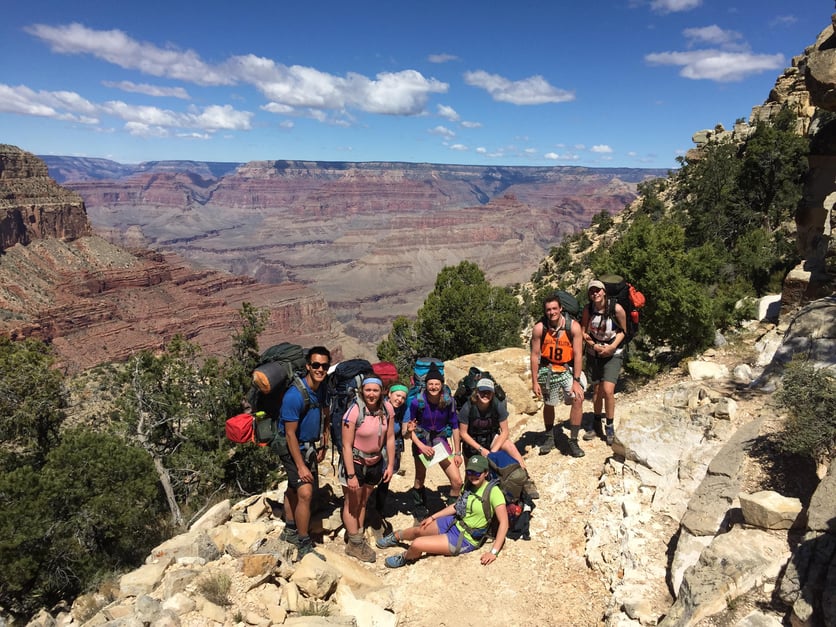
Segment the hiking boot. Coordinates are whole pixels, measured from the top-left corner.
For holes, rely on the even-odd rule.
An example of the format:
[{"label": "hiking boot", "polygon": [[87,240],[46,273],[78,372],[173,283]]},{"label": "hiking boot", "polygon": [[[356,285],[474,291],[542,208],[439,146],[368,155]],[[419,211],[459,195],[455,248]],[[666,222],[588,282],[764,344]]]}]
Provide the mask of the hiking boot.
[{"label": "hiking boot", "polygon": [[584,433],[582,437],[584,441],[590,441],[598,438],[598,434],[595,432],[594,427],[593,429],[587,430]]},{"label": "hiking boot", "polygon": [[384,561],[386,567],[391,568],[398,568],[406,565],[407,561],[405,558],[405,552],[400,554],[388,557]]},{"label": "hiking boot", "polygon": [[381,549],[394,547],[398,546],[399,542],[394,532],[392,532],[382,537],[375,542],[376,546]]},{"label": "hiking boot", "polygon": [[568,451],[569,455],[573,457],[578,458],[584,457],[585,454],[583,450],[579,447],[577,439],[569,439],[568,444]]},{"label": "hiking boot", "polygon": [[606,439],[607,445],[611,446],[614,441],[614,424],[606,424],[605,429]]},{"label": "hiking boot", "polygon": [[371,563],[376,562],[376,552],[370,547],[365,538],[361,536],[361,540],[359,542],[350,536],[345,548],[346,555],[353,557],[361,561]]},{"label": "hiking boot", "polygon": [[555,447],[555,443],[554,430],[552,429],[548,431],[547,430],[544,440],[539,447],[539,455],[545,455],[552,451]]},{"label": "hiking boot", "polygon": [[296,562],[301,561],[307,554],[312,554],[325,562],[325,557],[314,550],[314,546],[312,541],[309,536],[308,538],[299,540]]},{"label": "hiking boot", "polygon": [[298,529],[285,527],[280,534],[279,539],[292,545],[298,548],[300,544],[298,533]]},{"label": "hiking boot", "polygon": [[523,490],[528,497],[533,500],[539,499],[539,493],[533,481],[529,476],[524,483]]}]

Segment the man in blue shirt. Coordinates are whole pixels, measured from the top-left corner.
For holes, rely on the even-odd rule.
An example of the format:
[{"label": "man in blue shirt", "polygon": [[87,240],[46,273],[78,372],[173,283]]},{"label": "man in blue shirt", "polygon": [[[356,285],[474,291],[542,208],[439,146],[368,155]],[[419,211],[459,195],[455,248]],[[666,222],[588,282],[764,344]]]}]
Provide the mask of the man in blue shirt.
[{"label": "man in blue shirt", "polygon": [[330,365],[331,355],[325,347],[317,346],[309,349],[306,361],[306,374],[302,381],[302,390],[294,385],[289,387],[283,398],[279,420],[279,437],[274,441],[287,475],[288,485],[284,496],[285,528],[280,537],[298,547],[298,560],[313,551],[313,543],[309,534],[312,495],[318,484],[317,465],[325,458],[327,430],[322,427],[327,421],[328,407],[324,382]]}]

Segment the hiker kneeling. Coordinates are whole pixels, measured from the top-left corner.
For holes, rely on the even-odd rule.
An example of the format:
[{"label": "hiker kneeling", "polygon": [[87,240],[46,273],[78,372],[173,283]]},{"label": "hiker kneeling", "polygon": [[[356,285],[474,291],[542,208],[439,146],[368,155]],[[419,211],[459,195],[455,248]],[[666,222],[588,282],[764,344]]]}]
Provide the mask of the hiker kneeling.
[{"label": "hiker kneeling", "polygon": [[492,564],[503,545],[509,525],[505,498],[499,486],[487,479],[489,466],[486,458],[480,455],[474,455],[467,461],[465,490],[456,502],[422,521],[420,525],[386,535],[375,543],[380,548],[394,547],[403,541],[413,541],[404,553],[386,558],[385,565],[391,568],[396,568],[418,559],[423,553],[439,555],[456,555],[472,551],[480,547],[485,540],[493,515],[498,519],[498,529],[491,549],[482,555],[480,560],[483,565]]}]

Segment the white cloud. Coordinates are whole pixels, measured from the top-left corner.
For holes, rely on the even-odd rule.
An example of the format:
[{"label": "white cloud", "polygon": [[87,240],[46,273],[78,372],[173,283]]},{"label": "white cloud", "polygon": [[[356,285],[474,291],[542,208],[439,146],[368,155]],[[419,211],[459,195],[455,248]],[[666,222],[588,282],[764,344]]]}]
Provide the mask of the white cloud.
[{"label": "white cloud", "polygon": [[289,130],[295,127],[295,123],[291,120],[285,120],[279,123],[279,127],[285,129]]},{"label": "white cloud", "polygon": [[437,107],[438,115],[450,121],[454,122],[458,121],[460,117],[453,107],[448,106],[439,104]]},{"label": "white cloud", "polygon": [[79,122],[85,124],[97,124],[97,106],[73,92],[63,91],[50,92],[46,91],[35,91],[25,86],[12,87],[4,84],[0,84],[0,112],[51,118],[55,119]]},{"label": "white cloud", "polygon": [[229,85],[235,82],[233,78],[225,74],[217,67],[209,65],[202,61],[197,53],[191,50],[165,49],[150,43],[136,41],[121,30],[110,30],[106,31],[90,29],[78,23],[72,23],[67,25],[55,26],[36,24],[25,28],[26,32],[42,40],[55,52],[66,54],[89,54],[124,68],[137,70],[150,75],[180,79],[203,85]]},{"label": "white cloud", "polygon": [[469,85],[486,90],[496,101],[522,105],[530,105],[565,102],[575,100],[574,92],[553,87],[541,76],[537,75],[518,81],[513,81],[498,75],[479,70],[465,73],[464,80]]},{"label": "white cloud", "polygon": [[745,52],[729,52],[718,50],[701,50],[699,51],[651,53],[645,56],[645,60],[652,65],[670,65],[681,66],[680,76],[695,80],[704,79],[722,82],[730,82],[743,80],[749,75],[769,71],[779,70],[785,67],[785,60],[783,54],[761,55]]},{"label": "white cloud", "polygon": [[279,114],[291,114],[295,112],[294,108],[287,105],[271,102],[269,103],[261,106],[261,109],[272,113]]},{"label": "white cloud", "polygon": [[607,145],[593,145],[589,150],[594,153],[604,154],[608,154],[613,153],[613,149]]},{"label": "white cloud", "polygon": [[429,62],[438,64],[458,60],[458,57],[454,55],[445,53],[441,53],[439,54],[431,54],[427,57]]},{"label": "white cloud", "polygon": [[467,151],[469,150],[467,146],[462,144],[457,143],[450,146],[450,149],[456,151],[462,152]]},{"label": "white cloud", "polygon": [[479,154],[485,154],[487,153],[487,149],[484,147],[480,147],[482,146],[475,148],[475,152]]},{"label": "white cloud", "polygon": [[579,155],[572,153],[567,153],[561,154],[553,152],[550,152],[543,155],[545,159],[549,160],[558,161],[576,161],[580,160]]},{"label": "white cloud", "polygon": [[157,137],[157,138],[170,136],[168,130],[162,127],[149,125],[141,122],[132,121],[125,124],[125,128],[129,134],[140,137]]},{"label": "white cloud", "polygon": [[146,84],[138,84],[126,80],[117,82],[111,81],[101,81],[104,86],[118,89],[132,93],[139,93],[155,97],[171,97],[188,100],[190,97],[187,91],[181,87],[164,87]]},{"label": "white cloud", "polygon": [[483,126],[482,123],[473,121],[462,121],[461,124],[462,127],[471,129],[480,128]]},{"label": "white cloud", "polygon": [[707,44],[722,47],[726,49],[737,47],[745,47],[742,36],[739,32],[723,29],[716,25],[711,25],[706,27],[692,28],[685,29],[683,32],[684,36],[689,40],[689,45]]},{"label": "white cloud", "polygon": [[448,128],[441,125],[439,125],[427,131],[431,134],[438,135],[447,138],[452,138],[456,136],[455,132]]},{"label": "white cloud", "polygon": [[668,13],[686,11],[691,10],[702,5],[702,0],[652,0],[650,4],[652,10],[662,13]]}]

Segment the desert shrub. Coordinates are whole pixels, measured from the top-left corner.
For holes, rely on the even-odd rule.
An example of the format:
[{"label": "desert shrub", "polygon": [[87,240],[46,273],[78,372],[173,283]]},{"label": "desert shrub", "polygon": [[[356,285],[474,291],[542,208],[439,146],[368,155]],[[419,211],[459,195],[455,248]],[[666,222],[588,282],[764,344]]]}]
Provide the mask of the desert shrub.
[{"label": "desert shrub", "polygon": [[232,604],[229,595],[231,587],[231,579],[226,573],[216,573],[208,576],[200,580],[198,587],[199,591],[206,599],[215,604],[224,607]]},{"label": "desert shrub", "polygon": [[803,455],[818,460],[831,458],[836,450],[836,378],[831,371],[816,367],[806,359],[796,356],[787,366],[783,375],[783,386],[776,396],[778,400],[788,412],[788,418],[782,434],[778,441],[780,447],[786,453]]}]

